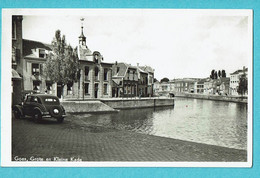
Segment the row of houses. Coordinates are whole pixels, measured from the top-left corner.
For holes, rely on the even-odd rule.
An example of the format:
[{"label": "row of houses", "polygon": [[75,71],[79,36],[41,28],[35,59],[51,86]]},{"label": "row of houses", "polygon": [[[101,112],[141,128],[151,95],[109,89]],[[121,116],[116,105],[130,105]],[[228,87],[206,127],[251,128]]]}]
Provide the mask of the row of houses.
[{"label": "row of houses", "polygon": [[116,63],[110,63],[104,62],[104,59],[100,52],[96,51],[92,52],[88,47],[86,43],[86,38],[83,32],[83,25],[81,28],[81,33],[79,37],[79,43],[77,47],[78,58],[80,66],[80,77],[78,82],[70,83],[64,86],[60,83],[54,83],[44,75],[43,66],[47,59],[49,54],[52,53],[52,45],[40,42],[23,39],[22,36],[22,24],[23,16],[12,16],[12,84],[13,104],[20,103],[22,94],[32,92],[53,94],[59,97],[83,99],[88,98],[98,98],[121,97],[136,97],[134,96],[144,97],[153,95],[153,88],[154,70],[149,66],[138,66],[140,65],[133,66],[130,64],[114,62]]},{"label": "row of houses", "polygon": [[167,82],[162,82],[162,83],[158,81],[154,83],[154,91],[155,95],[164,95],[170,93],[196,93],[201,94],[216,95],[214,94],[223,95],[230,95],[237,96],[239,95],[237,91],[239,84],[240,77],[243,75],[248,76],[248,68],[243,67],[245,68],[237,70],[229,75],[231,76],[229,77],[221,77],[217,79],[206,78],[200,79],[202,78],[187,78],[170,80]]}]

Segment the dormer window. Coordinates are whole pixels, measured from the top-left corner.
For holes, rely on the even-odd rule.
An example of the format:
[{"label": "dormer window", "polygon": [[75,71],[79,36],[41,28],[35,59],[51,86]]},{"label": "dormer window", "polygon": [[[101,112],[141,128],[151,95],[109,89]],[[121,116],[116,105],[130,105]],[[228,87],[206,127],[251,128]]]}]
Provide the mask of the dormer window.
[{"label": "dormer window", "polygon": [[46,54],[44,49],[39,49],[39,57],[41,58],[45,58]]}]

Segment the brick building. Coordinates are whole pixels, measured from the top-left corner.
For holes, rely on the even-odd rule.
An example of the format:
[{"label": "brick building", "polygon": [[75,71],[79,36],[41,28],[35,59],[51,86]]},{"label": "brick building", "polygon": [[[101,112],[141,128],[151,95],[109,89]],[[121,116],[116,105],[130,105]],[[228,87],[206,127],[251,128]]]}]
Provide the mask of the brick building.
[{"label": "brick building", "polygon": [[[145,96],[153,96],[153,94],[154,88],[153,90],[154,84],[154,69],[153,69],[149,66],[139,66],[139,64],[137,64],[137,68],[141,70],[138,71],[143,73],[143,77],[147,77],[147,83],[144,85],[148,85],[144,87],[144,88],[145,93],[146,91]],[[140,90],[139,92],[141,92]]]},{"label": "brick building", "polygon": [[138,96],[138,72],[136,67],[129,64],[123,63],[118,63],[116,62],[113,66],[112,70],[113,88],[113,97],[133,97]]}]

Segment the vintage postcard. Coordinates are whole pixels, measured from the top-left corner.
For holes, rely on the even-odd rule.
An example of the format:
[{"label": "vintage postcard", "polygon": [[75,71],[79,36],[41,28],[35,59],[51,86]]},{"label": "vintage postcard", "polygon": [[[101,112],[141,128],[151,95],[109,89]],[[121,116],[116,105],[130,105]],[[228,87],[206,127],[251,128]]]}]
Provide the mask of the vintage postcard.
[{"label": "vintage postcard", "polygon": [[1,166],[92,167],[252,167],[252,101],[253,85],[252,10],[150,9],[2,9],[2,35],[1,136]]}]

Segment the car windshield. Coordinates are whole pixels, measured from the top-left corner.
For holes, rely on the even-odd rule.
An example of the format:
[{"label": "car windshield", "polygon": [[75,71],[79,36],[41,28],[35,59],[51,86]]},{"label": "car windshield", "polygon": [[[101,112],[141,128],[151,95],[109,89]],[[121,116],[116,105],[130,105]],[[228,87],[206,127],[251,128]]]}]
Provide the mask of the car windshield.
[{"label": "car windshield", "polygon": [[55,98],[50,98],[52,97],[48,98],[44,98],[44,102],[47,104],[59,104],[59,100]]}]

